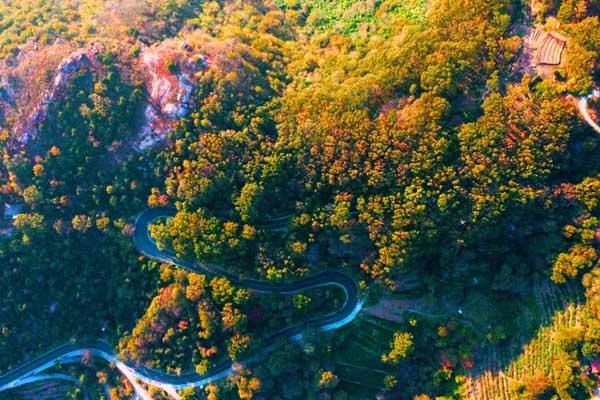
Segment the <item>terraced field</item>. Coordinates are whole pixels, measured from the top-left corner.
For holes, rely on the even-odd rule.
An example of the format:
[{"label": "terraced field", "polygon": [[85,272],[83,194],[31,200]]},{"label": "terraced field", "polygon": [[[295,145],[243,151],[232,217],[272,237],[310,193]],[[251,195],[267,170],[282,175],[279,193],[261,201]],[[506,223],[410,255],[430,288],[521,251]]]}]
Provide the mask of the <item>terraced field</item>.
[{"label": "terraced field", "polygon": [[[381,354],[385,352],[389,341],[392,337],[394,330],[398,329],[398,325],[372,316],[361,316],[351,327],[347,327],[342,331],[344,348],[349,350],[340,352],[336,357],[336,364],[335,369],[343,385],[354,393],[358,390],[365,395],[370,395],[384,388],[384,377],[391,373],[392,368],[381,361]],[[367,364],[370,368],[364,368]]]},{"label": "terraced field", "polygon": [[75,388],[75,383],[62,380],[50,380],[48,381],[36,382],[20,389],[18,392],[19,400],[50,400],[54,399],[65,398],[68,392]]},{"label": "terraced field", "polygon": [[560,38],[555,33],[548,33],[534,28],[531,32],[529,39],[532,47],[535,51],[534,61],[538,64],[549,65],[560,65],[562,60],[562,55],[566,45],[566,41]]},{"label": "terraced field", "polygon": [[525,378],[541,373],[551,376],[553,372],[553,363],[559,350],[555,340],[557,331],[565,327],[577,327],[582,320],[585,309],[581,292],[575,287],[560,287],[548,284],[536,291],[536,296],[539,307],[542,327],[530,341],[523,345],[520,353],[510,364],[505,361],[511,359],[510,352],[499,353],[494,349],[490,348],[483,357],[486,366],[483,372],[474,374],[466,383],[468,398],[472,400],[511,400],[517,397],[516,389]]}]

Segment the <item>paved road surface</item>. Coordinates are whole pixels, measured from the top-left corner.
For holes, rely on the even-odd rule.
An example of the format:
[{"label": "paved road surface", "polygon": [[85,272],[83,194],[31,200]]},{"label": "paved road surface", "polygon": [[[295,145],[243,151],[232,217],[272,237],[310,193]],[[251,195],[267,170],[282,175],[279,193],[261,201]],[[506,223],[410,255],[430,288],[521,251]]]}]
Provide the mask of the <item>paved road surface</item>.
[{"label": "paved road surface", "polygon": [[[337,286],[345,292],[345,300],[343,306],[337,311],[331,314],[313,318],[303,323],[285,328],[263,341],[264,352],[270,351],[280,339],[299,340],[308,326],[325,331],[334,330],[351,322],[361,310],[362,302],[359,297],[359,290],[354,280],[346,274],[334,270],[326,271],[289,283],[277,283],[248,279],[241,279],[231,274],[218,265],[181,260],[171,251],[159,249],[149,235],[149,227],[156,219],[174,216],[175,209],[155,208],[144,211],[136,220],[133,241],[139,252],[150,258],[176,265],[189,271],[227,277],[234,285],[262,293],[292,294],[313,288],[325,286]],[[233,372],[231,360],[227,360],[222,362],[205,375],[199,375],[195,371],[176,375],[169,374],[156,370],[123,362],[117,358],[114,350],[107,342],[100,340],[65,344],[24,363],[0,377],[0,392],[26,384],[38,374],[52,367],[58,362],[72,362],[79,359],[84,353],[89,352],[112,363],[132,382],[138,395],[146,400],[151,400],[150,396],[135,380],[162,388],[174,398],[178,398],[176,391],[185,388],[203,386],[211,382],[225,378]],[[285,220],[277,220],[274,225],[285,225]],[[257,359],[265,354],[257,354],[252,358]]]},{"label": "paved road surface", "polygon": [[579,110],[585,121],[598,133],[600,133],[600,125],[593,119],[589,113],[588,106],[588,101],[593,98],[597,98],[600,97],[600,90],[594,90],[591,94],[587,96],[580,99],[578,103]]}]

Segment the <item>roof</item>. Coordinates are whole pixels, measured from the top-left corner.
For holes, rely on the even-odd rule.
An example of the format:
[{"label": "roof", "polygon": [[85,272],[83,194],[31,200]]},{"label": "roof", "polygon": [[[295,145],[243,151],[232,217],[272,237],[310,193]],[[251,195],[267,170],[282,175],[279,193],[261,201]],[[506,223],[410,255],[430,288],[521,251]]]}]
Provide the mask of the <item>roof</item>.
[{"label": "roof", "polygon": [[567,43],[551,33],[548,34],[546,39],[539,50],[539,62],[544,64],[553,65],[559,65],[561,62],[562,53]]},{"label": "roof", "polygon": [[567,43],[558,33],[554,32],[547,33],[540,29],[534,28],[531,32],[529,38],[529,42],[532,49],[536,50],[535,58],[538,64],[557,65],[561,64],[562,58],[562,54]]},{"label": "roof", "polygon": [[14,219],[15,217],[23,212],[23,208],[24,208],[23,204],[13,204],[5,203],[4,208],[4,214],[5,218],[10,218]]}]

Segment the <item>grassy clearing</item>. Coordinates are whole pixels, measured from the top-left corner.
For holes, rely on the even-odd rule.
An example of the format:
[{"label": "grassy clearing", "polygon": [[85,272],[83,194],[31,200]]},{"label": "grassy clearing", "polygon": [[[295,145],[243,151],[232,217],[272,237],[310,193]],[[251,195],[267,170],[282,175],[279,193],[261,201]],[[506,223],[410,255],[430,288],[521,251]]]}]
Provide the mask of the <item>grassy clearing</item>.
[{"label": "grassy clearing", "polygon": [[343,34],[352,34],[358,32],[365,27],[379,27],[390,21],[390,17],[407,22],[423,22],[426,9],[426,0],[321,0],[277,0],[277,5],[282,8],[308,7],[309,11],[307,25],[316,32],[333,31]]}]

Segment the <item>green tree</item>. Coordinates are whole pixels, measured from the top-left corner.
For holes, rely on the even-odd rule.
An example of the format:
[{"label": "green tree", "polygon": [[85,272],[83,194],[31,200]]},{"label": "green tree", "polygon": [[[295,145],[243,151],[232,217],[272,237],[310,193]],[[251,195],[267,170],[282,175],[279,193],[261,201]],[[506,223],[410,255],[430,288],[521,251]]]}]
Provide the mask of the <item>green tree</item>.
[{"label": "green tree", "polygon": [[390,343],[390,351],[386,354],[382,355],[381,359],[385,362],[391,364],[396,365],[402,360],[410,356],[414,348],[413,345],[414,337],[411,333],[401,332],[395,332],[393,338],[393,339]]}]

